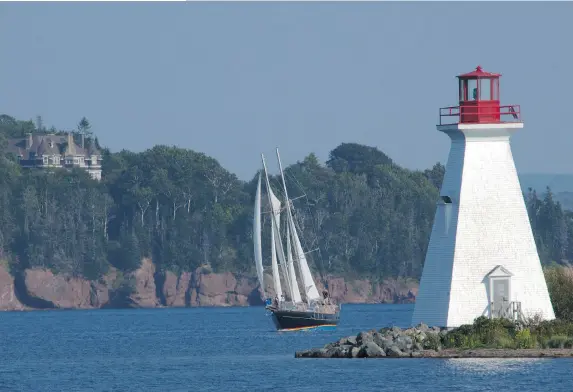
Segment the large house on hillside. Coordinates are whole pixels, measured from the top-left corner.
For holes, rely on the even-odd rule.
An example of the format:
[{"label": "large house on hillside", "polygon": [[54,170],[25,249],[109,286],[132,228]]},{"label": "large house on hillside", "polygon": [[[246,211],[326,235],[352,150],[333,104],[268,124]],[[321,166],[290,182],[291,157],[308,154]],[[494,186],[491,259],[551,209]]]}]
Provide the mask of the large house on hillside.
[{"label": "large house on hillside", "polygon": [[21,166],[25,168],[70,168],[77,167],[85,169],[95,180],[101,180],[101,173],[102,155],[92,141],[85,147],[83,134],[81,140],[81,144],[75,144],[72,132],[64,135],[46,134],[30,134],[24,138],[9,139],[8,151],[14,154],[17,158]]}]

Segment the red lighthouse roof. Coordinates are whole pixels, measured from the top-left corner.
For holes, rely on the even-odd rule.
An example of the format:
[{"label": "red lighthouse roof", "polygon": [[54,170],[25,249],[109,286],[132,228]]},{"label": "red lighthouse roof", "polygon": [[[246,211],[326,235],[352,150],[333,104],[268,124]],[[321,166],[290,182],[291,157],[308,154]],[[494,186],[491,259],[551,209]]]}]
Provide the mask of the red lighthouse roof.
[{"label": "red lighthouse roof", "polygon": [[459,78],[465,79],[486,78],[498,78],[502,75],[501,74],[484,71],[480,65],[478,65],[474,71],[456,76]]}]

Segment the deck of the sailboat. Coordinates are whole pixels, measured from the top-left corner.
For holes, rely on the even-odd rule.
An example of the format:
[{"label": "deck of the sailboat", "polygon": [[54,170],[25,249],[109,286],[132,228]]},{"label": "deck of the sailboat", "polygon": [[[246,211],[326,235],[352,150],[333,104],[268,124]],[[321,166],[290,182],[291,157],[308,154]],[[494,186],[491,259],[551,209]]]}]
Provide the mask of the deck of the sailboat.
[{"label": "deck of the sailboat", "polygon": [[266,308],[270,310],[277,311],[283,311],[312,313],[331,314],[338,314],[340,311],[340,305],[334,304],[315,304],[309,305],[305,302],[297,303],[289,302],[285,301],[278,304],[267,305]]}]

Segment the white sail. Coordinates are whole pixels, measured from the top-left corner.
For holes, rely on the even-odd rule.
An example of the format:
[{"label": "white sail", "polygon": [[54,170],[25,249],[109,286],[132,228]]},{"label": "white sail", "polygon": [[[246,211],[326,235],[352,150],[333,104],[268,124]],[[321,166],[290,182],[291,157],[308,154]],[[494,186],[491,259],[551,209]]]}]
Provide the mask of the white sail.
[{"label": "white sail", "polygon": [[305,291],[306,293],[307,301],[316,300],[320,298],[319,294],[313,279],[307,262],[306,257],[299,238],[297,232],[292,215],[291,213],[288,217],[292,235],[294,241],[295,255],[298,262],[302,277]]},{"label": "white sail", "polygon": [[[286,267],[285,256],[282,242],[280,239],[280,232],[277,220],[277,215],[280,215],[280,202],[274,195],[271,189],[263,153],[261,155],[265,176],[265,180],[269,204],[274,211],[278,213],[271,213],[271,226],[273,231],[271,237],[272,245],[271,249],[274,261],[272,265],[273,275],[279,281],[275,283],[275,290],[280,300],[282,293],[282,289],[280,285],[280,278],[276,261],[275,255],[278,256],[279,262],[283,269],[283,273],[289,289],[289,293],[292,299],[292,292],[290,289],[290,281]],[[278,209],[273,207],[277,207],[277,203],[273,201],[273,196],[278,202]]]},{"label": "white sail", "polygon": [[255,201],[253,227],[254,249],[254,254],[257,274],[262,292],[264,297],[266,297],[264,286],[264,276],[262,260],[261,232],[261,173],[259,173]]},{"label": "white sail", "polygon": [[[286,262],[285,261],[284,251],[280,234],[280,225],[281,201],[273,194],[272,189],[269,191],[273,206],[272,208],[273,212],[275,225],[272,226],[272,238],[274,239],[271,245],[271,249],[275,249],[277,252],[272,254],[278,256],[279,263],[284,277],[287,284],[287,290],[288,294],[294,302],[297,302],[297,297],[294,294],[291,275]],[[298,300],[300,303],[300,294]]]},{"label": "white sail", "polygon": [[279,232],[280,226],[280,202],[273,193],[269,186],[267,192],[269,196],[272,211],[271,238],[271,261],[273,280],[276,292],[279,298],[281,299],[282,291],[279,272],[277,260],[277,256],[279,252],[277,250],[277,244],[280,240]]},{"label": "white sail", "polygon": [[289,271],[291,287],[293,301],[298,303],[302,301],[302,300],[296,276],[292,254],[292,250],[289,225],[287,224],[286,228],[287,258],[287,263]]},{"label": "white sail", "polygon": [[288,197],[287,189],[279,153],[277,147],[276,152],[285,195],[287,216],[288,223],[292,237],[294,242],[295,254],[301,273],[306,296],[308,302],[319,299],[320,297],[309,268],[308,263],[299,238],[292,214],[290,201]]}]

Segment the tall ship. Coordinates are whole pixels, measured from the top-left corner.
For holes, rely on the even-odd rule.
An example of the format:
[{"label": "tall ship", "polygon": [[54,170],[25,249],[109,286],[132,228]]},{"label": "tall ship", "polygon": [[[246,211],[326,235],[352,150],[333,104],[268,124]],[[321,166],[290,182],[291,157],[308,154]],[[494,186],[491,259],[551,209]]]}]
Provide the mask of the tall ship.
[{"label": "tall ship", "polygon": [[[263,172],[259,172],[255,201],[253,226],[254,252],[257,274],[265,300],[265,308],[269,312],[278,331],[291,331],[320,328],[335,328],[339,322],[341,305],[334,302],[325,289],[320,295],[307,262],[307,254],[304,250],[300,238],[299,231],[294,219],[294,205],[288,195],[286,183],[278,149],[277,147],[276,152],[282,185],[283,197],[282,202],[274,193],[271,187],[264,155],[261,154]],[[264,271],[262,245],[262,227],[261,223],[263,194],[262,189],[262,179],[263,175],[267,201],[269,208],[270,224],[270,267],[272,278],[272,289],[274,298],[265,292]],[[281,215],[286,215],[286,224],[284,229],[281,233]]]}]

